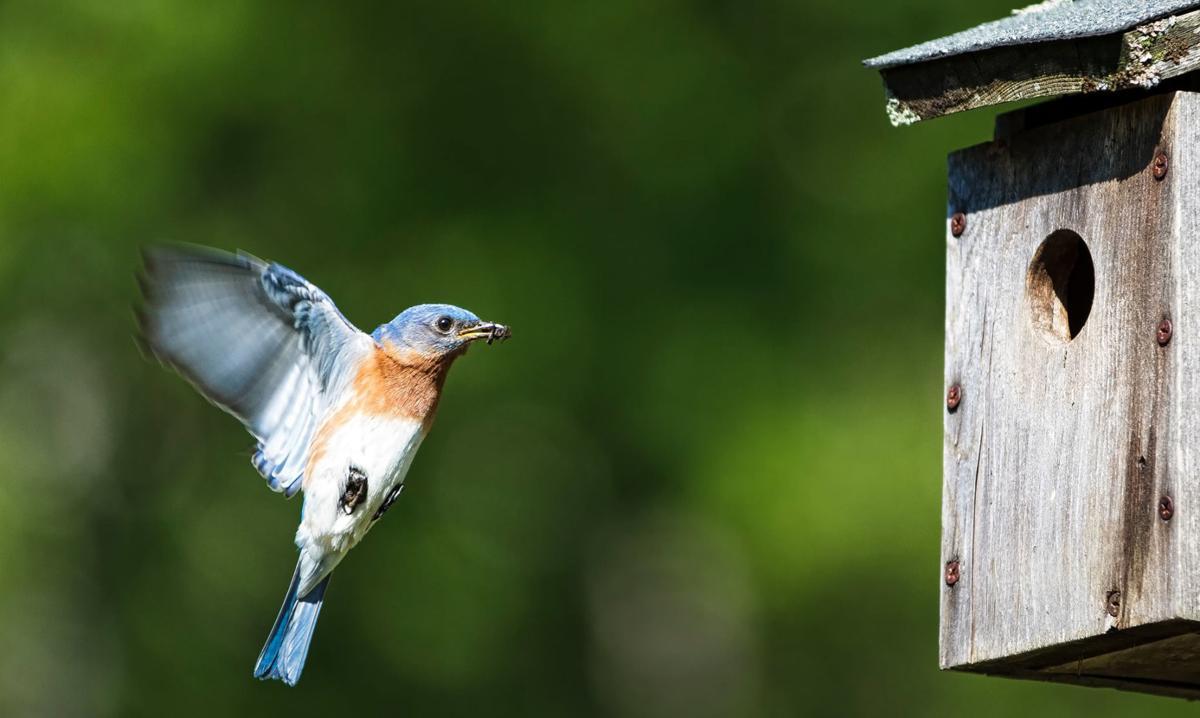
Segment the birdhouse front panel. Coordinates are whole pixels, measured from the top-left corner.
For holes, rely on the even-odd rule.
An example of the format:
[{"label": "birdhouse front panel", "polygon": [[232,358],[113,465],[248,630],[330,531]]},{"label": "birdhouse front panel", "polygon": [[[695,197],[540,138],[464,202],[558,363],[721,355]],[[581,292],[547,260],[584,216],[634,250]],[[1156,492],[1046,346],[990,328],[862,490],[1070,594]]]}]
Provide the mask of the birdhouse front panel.
[{"label": "birdhouse front panel", "polygon": [[1023,129],[950,156],[947,234],[946,381],[940,659],[943,667],[1189,694],[1200,687],[1200,663],[1181,661],[1166,669],[1160,656],[1200,653],[1200,576],[1196,449],[1200,436],[1193,416],[1200,408],[1194,312],[1200,280],[1200,207],[1190,195],[1200,194],[1200,95],[1177,91],[1042,125],[1009,119],[997,126]]}]

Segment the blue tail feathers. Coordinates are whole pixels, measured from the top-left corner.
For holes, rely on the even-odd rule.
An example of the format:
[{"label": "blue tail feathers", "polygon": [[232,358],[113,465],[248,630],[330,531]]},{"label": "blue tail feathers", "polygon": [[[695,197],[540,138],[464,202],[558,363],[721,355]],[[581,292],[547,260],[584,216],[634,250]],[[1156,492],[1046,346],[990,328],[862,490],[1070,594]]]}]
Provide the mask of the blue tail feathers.
[{"label": "blue tail feathers", "polygon": [[303,669],[330,576],[326,577],[304,597],[296,596],[300,581],[300,564],[298,564],[282,606],[256,664],[254,676],[261,679],[280,679],[290,686],[297,682]]}]

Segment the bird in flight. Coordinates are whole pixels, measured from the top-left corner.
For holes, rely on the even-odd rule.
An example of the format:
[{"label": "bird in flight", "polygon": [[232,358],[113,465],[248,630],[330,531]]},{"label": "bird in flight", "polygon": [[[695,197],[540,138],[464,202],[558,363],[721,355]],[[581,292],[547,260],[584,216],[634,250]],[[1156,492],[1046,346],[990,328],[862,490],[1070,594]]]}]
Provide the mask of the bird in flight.
[{"label": "bird in flight", "polygon": [[145,250],[141,284],[144,301],[138,317],[144,343],[159,360],[179,372],[209,401],[238,419],[258,442],[251,462],[273,490],[290,497],[302,491],[305,496],[295,540],[300,555],[285,599],[257,662],[254,676],[294,685],[300,676],[332,571],[395,502],[416,451],[430,429],[450,365],[476,341],[494,342],[512,336],[507,326],[482,321],[469,311],[443,303],[412,306],[368,335],[351,325],[325,293],[288,268],[241,253],[235,254],[199,247],[153,247]]}]

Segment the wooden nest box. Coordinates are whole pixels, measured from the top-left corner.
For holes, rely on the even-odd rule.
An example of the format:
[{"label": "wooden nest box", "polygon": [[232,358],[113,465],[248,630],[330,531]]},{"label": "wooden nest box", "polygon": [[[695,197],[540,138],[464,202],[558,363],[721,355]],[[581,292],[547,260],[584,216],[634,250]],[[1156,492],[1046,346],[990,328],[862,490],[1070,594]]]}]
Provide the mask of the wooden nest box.
[{"label": "wooden nest box", "polygon": [[953,153],[949,159],[945,373],[943,530],[940,563],[940,663],[943,668],[1200,698],[1200,93],[1194,70],[1200,66],[1200,2],[1053,1],[952,36],[866,61],[883,75],[892,122],[902,124],[1011,100],[1059,95],[1060,99],[1000,116],[993,141]]}]

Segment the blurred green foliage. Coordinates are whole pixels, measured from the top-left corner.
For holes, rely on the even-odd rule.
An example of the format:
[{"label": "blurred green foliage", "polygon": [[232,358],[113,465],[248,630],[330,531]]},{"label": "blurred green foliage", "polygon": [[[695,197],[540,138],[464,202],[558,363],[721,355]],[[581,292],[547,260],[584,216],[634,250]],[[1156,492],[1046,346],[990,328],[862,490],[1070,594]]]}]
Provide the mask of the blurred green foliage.
[{"label": "blurred green foliage", "polygon": [[[941,673],[936,670],[943,284],[944,154],[989,136],[987,111],[895,131],[886,124],[879,80],[859,59],[1004,15],[1011,3],[654,0],[370,3],[11,0],[0,5],[0,408],[0,715],[541,715],[708,716],[1181,714],[1186,704],[1139,696]],[[450,301],[516,327],[513,342],[475,350],[454,369],[435,429],[414,465],[403,500],[336,573],[304,678],[296,689],[253,681],[250,670],[290,578],[298,505],[270,493],[248,464],[250,441],[238,425],[136,351],[130,314],[139,244],[175,239],[249,251],[288,264],[322,287],[366,330],[417,301]]]}]

